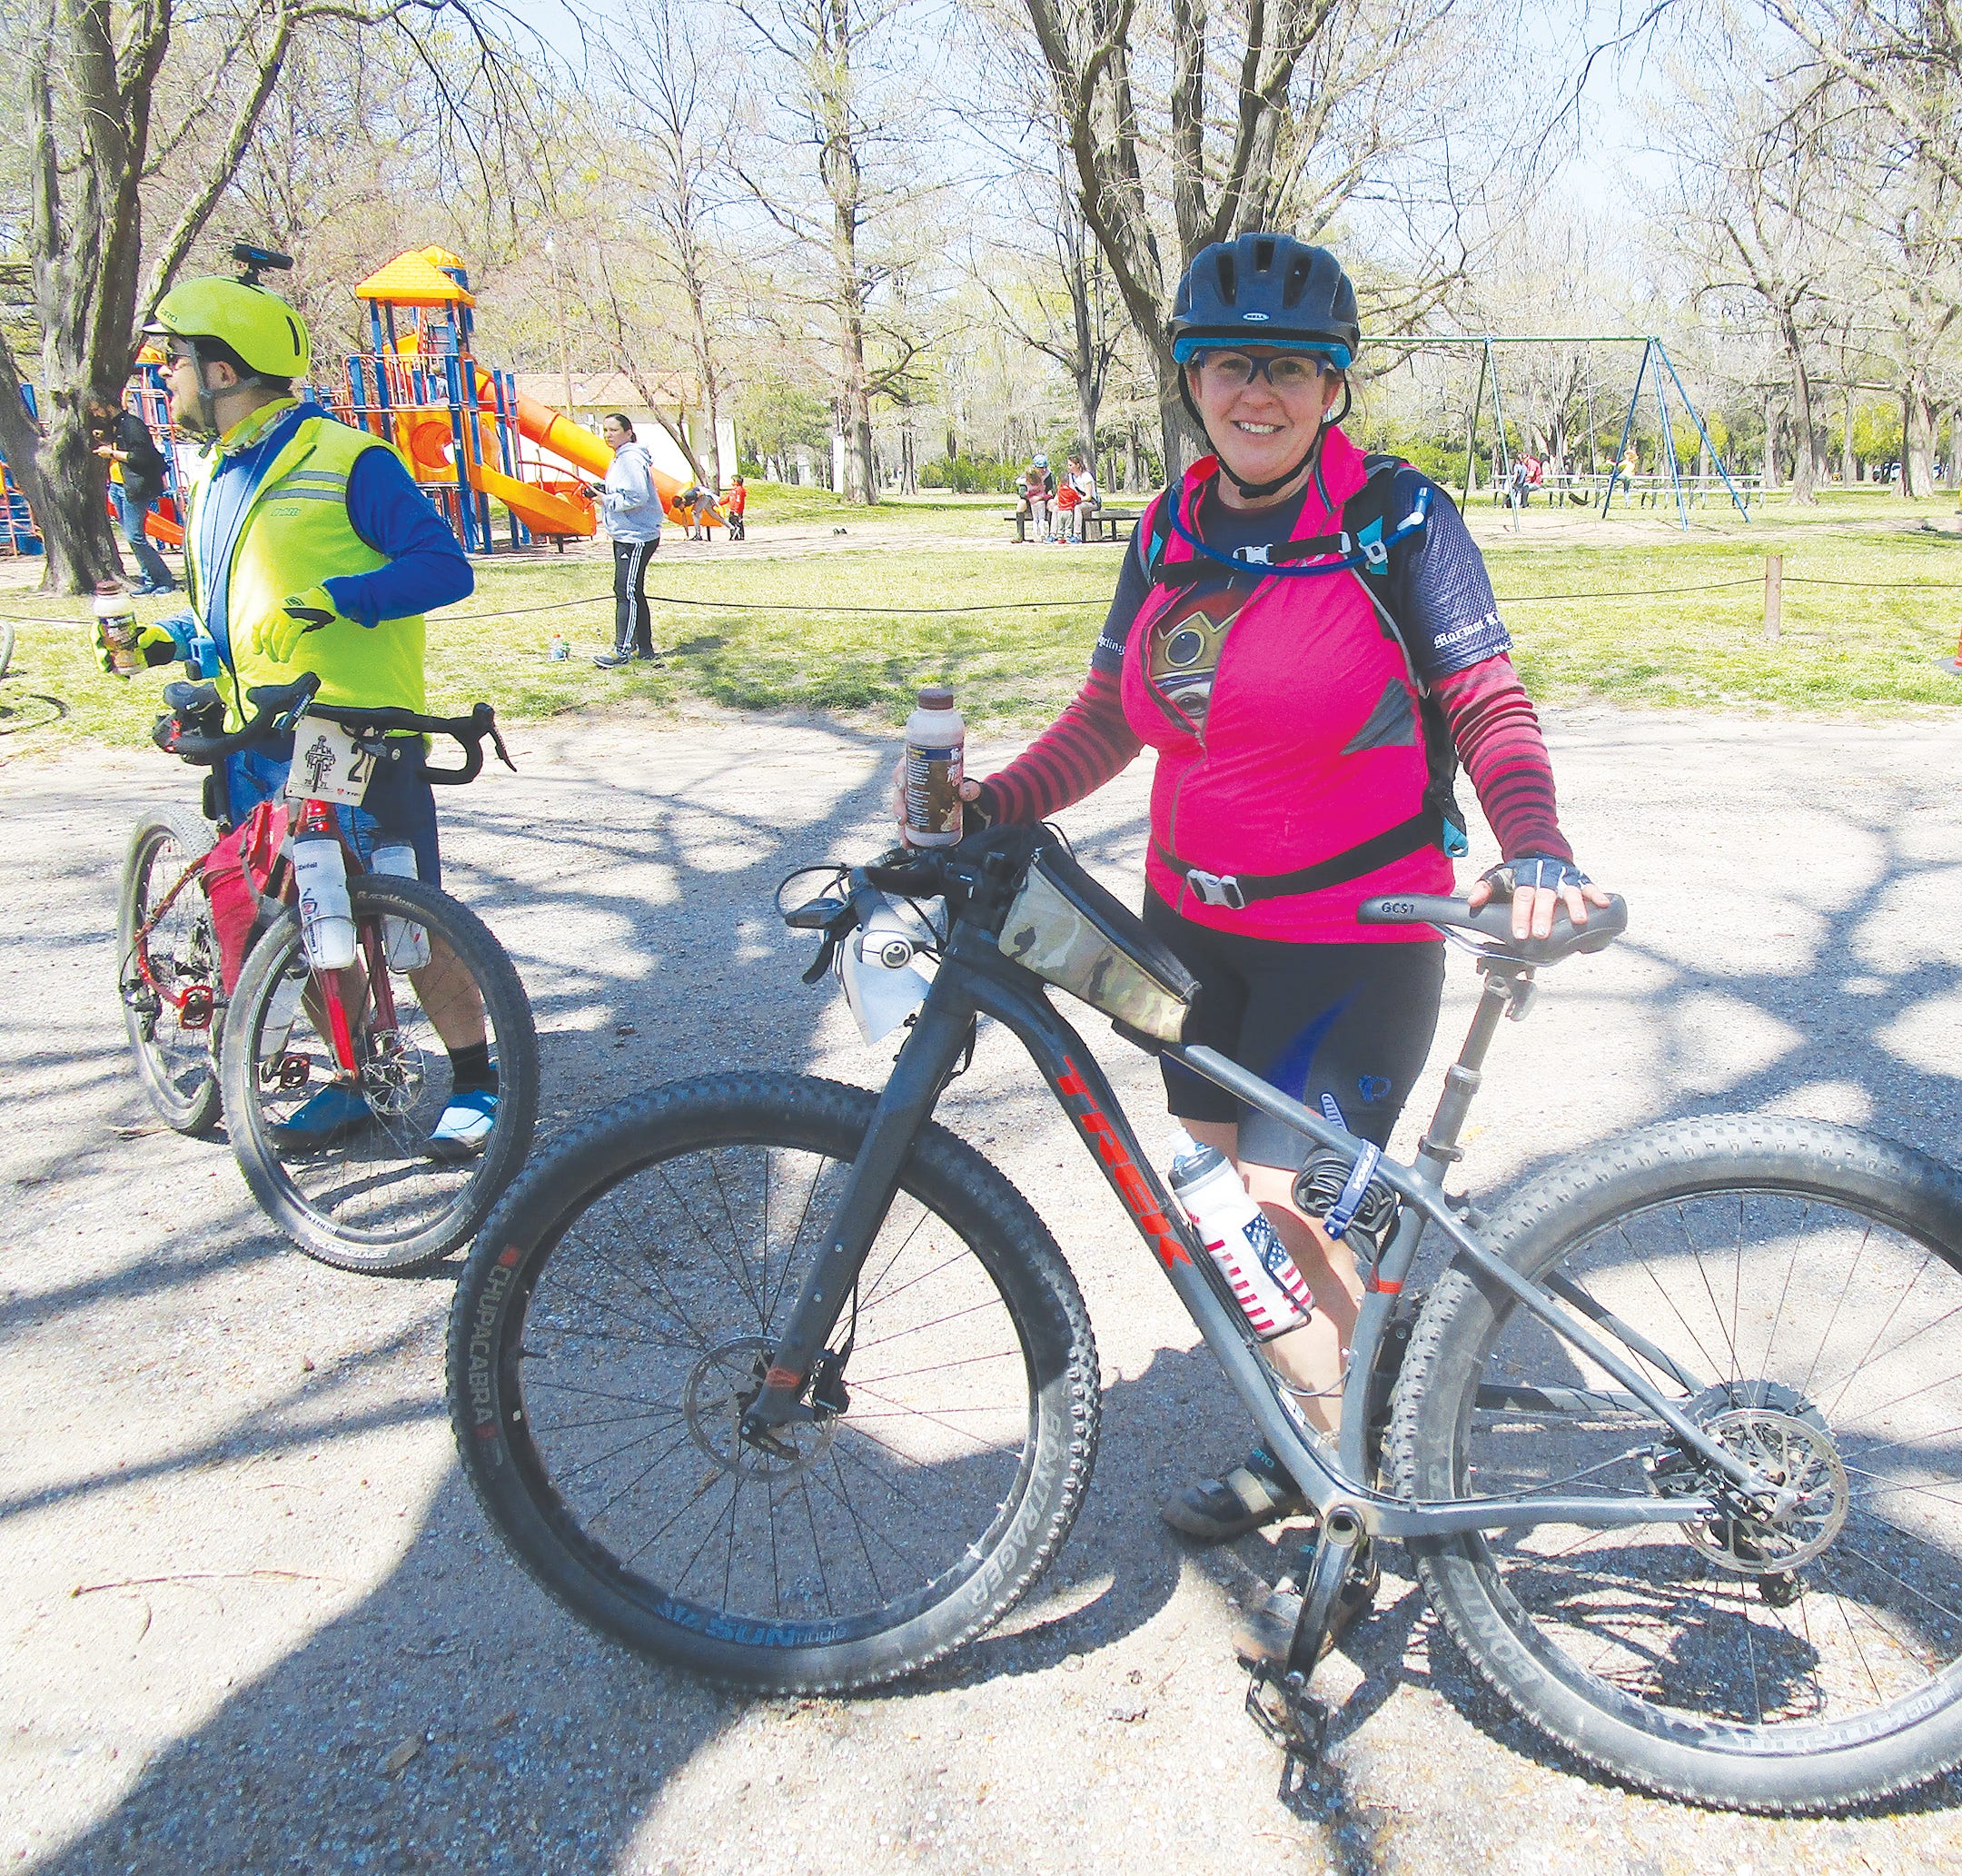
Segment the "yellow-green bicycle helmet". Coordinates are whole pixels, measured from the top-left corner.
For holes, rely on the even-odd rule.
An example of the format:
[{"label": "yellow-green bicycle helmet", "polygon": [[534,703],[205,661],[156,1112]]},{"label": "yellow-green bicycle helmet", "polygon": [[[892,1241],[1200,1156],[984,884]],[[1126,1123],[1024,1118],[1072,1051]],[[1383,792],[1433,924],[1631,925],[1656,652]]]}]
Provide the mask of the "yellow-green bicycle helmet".
[{"label": "yellow-green bicycle helmet", "polygon": [[198,277],[179,283],[159,302],[144,333],[155,337],[170,336],[188,341],[209,337],[224,342],[254,372],[273,381],[304,377],[311,362],[311,341],[304,321],[287,303],[261,286],[224,277]]}]

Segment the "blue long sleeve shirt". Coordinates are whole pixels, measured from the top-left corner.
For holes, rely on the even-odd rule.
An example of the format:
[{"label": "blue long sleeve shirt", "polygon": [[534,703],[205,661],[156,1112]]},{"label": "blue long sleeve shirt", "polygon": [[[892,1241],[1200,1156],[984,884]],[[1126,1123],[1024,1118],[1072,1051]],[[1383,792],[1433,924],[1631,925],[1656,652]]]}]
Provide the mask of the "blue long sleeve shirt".
[{"label": "blue long sleeve shirt", "polygon": [[[457,602],[474,591],[474,571],[448,527],[393,451],[378,447],[362,452],[350,476],[347,501],[350,522],[362,540],[389,562],[369,572],[332,577],[322,583],[342,615],[369,628],[383,620],[411,617]],[[235,539],[239,515],[256,490],[265,468],[291,440],[300,422],[331,414],[309,400],[282,414],[247,446],[226,452],[211,479],[200,514],[201,545]],[[206,630],[229,657],[229,621],[223,612],[229,569],[216,566],[206,551],[201,559],[212,576],[204,597]]]}]

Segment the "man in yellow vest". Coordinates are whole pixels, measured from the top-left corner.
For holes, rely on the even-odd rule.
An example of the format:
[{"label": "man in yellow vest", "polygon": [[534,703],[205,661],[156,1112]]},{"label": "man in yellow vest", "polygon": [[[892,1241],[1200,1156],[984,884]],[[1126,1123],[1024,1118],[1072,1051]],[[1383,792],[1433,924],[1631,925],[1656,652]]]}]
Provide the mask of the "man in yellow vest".
[{"label": "man in yellow vest", "polygon": [[[209,442],[189,492],[184,559],[193,610],[145,629],[138,642],[153,665],[183,658],[216,679],[232,724],[245,720],[250,690],[317,672],[322,702],[425,710],[423,613],[468,597],[475,584],[468,559],[385,440],[342,423],[292,390],[311,364],[310,336],[298,313],[263,287],[239,280],[203,278],[185,281],[161,300],[145,333],[164,348],[173,422]],[[411,977],[451,1056],[453,1091],[431,1144],[439,1154],[479,1151],[494,1126],[498,1086],[475,983],[446,949]],[[441,859],[433,796],[421,769],[420,739],[392,739],[361,809],[341,812],[363,859],[385,844],[411,845],[422,880],[440,885]],[[302,1147],[348,1135],[372,1117],[358,1088],[335,1082],[302,1107],[278,1132],[282,1145]],[[292,737],[229,759],[224,778],[228,816],[235,824],[258,802],[284,790]]]}]

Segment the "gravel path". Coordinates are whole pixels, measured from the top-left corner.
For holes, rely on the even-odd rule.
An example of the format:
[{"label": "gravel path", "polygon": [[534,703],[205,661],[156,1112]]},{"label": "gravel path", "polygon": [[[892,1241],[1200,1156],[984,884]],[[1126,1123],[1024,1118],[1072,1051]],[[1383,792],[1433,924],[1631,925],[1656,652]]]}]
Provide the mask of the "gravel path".
[{"label": "gravel path", "polygon": [[[942,1112],[1030,1192],[1081,1274],[1105,1360],[1105,1442],[1085,1514],[1045,1591],[1015,1622],[924,1682],[857,1702],[749,1702],[716,1695],[591,1638],[509,1564],[458,1481],[441,1397],[441,1345],[451,1275],[392,1283],[337,1275],[287,1250],[258,1220],[225,1148],[160,1130],[133,1087],[110,988],[114,875],[134,810],[189,780],[160,761],[80,756],[0,769],[0,1290],[5,1385],[0,1397],[0,1870],[639,1871],[702,1876],[768,1869],[1309,1872],[1936,1871],[1957,1866],[1959,1782],[1878,1818],[1791,1823],[1717,1817],[1633,1796],[1577,1773],[1482,1695],[1401,1574],[1323,1683],[1346,1698],[1330,1772],[1293,1790],[1246,1719],[1227,1643],[1234,1597],[1276,1569],[1263,1538],[1214,1554],[1183,1547],[1155,1520],[1162,1492],[1244,1450],[1244,1423],[1141,1247],[1006,1037],[993,1035]],[[1949,727],[1641,718],[1596,711],[1551,720],[1569,823],[1584,859],[1636,907],[1635,937],[1605,958],[1562,967],[1529,1025],[1505,1031],[1471,1140],[1472,1182],[1488,1194],[1603,1133],[1661,1114],[1751,1107],[1858,1120],[1940,1152],[1955,1138],[1962,1050],[1962,828],[1953,780],[1962,746]],[[490,779],[448,811],[456,885],[498,929],[526,978],[540,1020],[550,1130],[629,1088],[711,1065],[797,1065],[872,1084],[888,1057],[858,1046],[840,1002],[796,982],[808,946],[771,926],[767,891],[793,863],[871,849],[889,748],[839,729],[699,718],[670,729],[524,730],[519,778]],[[1069,817],[1087,852],[1121,884],[1141,843],[1142,772]],[[1149,1065],[1089,1026],[1152,1144],[1163,1141]],[[1453,1045],[1469,1005],[1469,974],[1454,970],[1442,1037]]]}]

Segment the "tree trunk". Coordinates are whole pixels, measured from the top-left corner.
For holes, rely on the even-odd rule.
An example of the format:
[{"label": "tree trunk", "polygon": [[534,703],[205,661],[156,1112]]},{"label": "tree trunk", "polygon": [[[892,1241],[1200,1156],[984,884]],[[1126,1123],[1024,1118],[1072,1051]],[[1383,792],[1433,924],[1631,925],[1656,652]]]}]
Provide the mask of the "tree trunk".
[{"label": "tree trunk", "polygon": [[1176,481],[1192,462],[1207,452],[1210,445],[1186,410],[1180,392],[1181,368],[1172,359],[1169,346],[1160,338],[1152,347],[1152,359],[1159,407],[1164,477],[1168,484]]},{"label": "tree trunk", "polygon": [[1796,322],[1789,306],[1781,311],[1781,324],[1791,382],[1792,469],[1791,493],[1795,502],[1809,505],[1815,501],[1818,470],[1812,388]]},{"label": "tree trunk", "polygon": [[0,451],[32,513],[45,549],[41,591],[51,593],[85,594],[103,578],[120,578],[123,571],[106,502],[106,471],[103,460],[91,453],[85,410],[90,395],[119,396],[120,379],[111,391],[94,394],[80,372],[70,370],[70,383],[51,388],[45,377],[40,402],[47,428],[38,430],[12,379],[11,360],[0,347]]},{"label": "tree trunk", "polygon": [[1903,498],[1924,498],[1934,493],[1932,469],[1934,444],[1935,412],[1925,368],[1915,367],[1903,388],[1903,450],[1900,491]]},{"label": "tree trunk", "polygon": [[1777,447],[1776,442],[1779,416],[1774,395],[1767,392],[1764,408],[1764,437],[1762,477],[1764,489],[1768,491],[1775,491],[1779,486]]},{"label": "tree trunk", "polygon": [[1857,481],[1857,463],[1854,450],[1854,387],[1849,382],[1845,387],[1843,409],[1841,458],[1841,480],[1849,488]]}]

